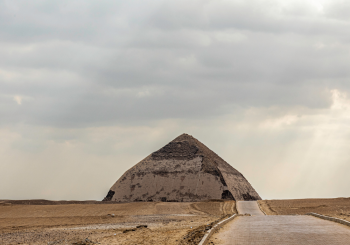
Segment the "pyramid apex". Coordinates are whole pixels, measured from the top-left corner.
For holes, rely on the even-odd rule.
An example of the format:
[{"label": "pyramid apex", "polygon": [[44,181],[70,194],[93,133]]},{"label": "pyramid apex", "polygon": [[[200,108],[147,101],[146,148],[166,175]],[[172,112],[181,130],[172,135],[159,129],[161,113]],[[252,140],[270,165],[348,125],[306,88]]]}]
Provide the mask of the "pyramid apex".
[{"label": "pyramid apex", "polygon": [[193,136],[186,133],[184,133],[178,136],[178,137],[182,136],[186,136],[193,137]]},{"label": "pyramid apex", "polygon": [[180,135],[173,140],[173,142],[177,141],[192,140],[194,139],[195,141],[195,138],[193,136],[186,133],[184,133]]}]

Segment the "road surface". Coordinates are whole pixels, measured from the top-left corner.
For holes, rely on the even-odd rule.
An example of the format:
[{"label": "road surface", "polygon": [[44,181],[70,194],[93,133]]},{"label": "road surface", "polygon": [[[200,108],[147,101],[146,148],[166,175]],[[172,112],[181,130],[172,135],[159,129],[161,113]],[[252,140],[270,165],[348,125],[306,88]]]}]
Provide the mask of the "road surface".
[{"label": "road surface", "polygon": [[346,226],[333,222],[327,221],[311,216],[302,215],[296,216],[289,215],[287,216],[265,216],[260,210],[256,202],[251,201],[249,202],[237,202],[237,208],[240,214],[244,214],[248,213],[253,216],[240,216],[227,224],[217,233],[212,237],[209,244],[236,245],[327,245],[350,245],[350,228]]},{"label": "road surface", "polygon": [[253,216],[260,215],[264,215],[260,209],[257,202],[255,201],[238,201],[237,204],[237,210],[239,214],[250,214]]}]

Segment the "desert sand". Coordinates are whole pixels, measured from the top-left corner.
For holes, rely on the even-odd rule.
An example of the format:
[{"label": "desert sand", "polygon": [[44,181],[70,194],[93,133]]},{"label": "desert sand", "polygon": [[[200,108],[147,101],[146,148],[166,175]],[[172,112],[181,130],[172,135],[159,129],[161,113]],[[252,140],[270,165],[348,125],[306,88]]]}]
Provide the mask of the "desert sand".
[{"label": "desert sand", "polygon": [[[60,202],[40,200],[32,201],[22,201],[0,200],[0,244],[116,244],[130,245],[139,244],[167,244],[171,245],[198,244],[206,229],[222,218],[236,212],[235,201],[217,200],[198,202],[145,202],[123,203],[101,202],[92,201],[84,202]],[[350,198],[335,198],[333,199],[306,199],[284,200],[264,200],[258,201],[263,211],[269,215],[284,215],[303,214],[314,212],[334,217],[350,220]]]},{"label": "desert sand", "polygon": [[212,223],[235,212],[235,202],[221,200],[202,202],[145,202],[123,203],[88,202],[77,202],[17,201],[4,201],[0,202],[0,244],[117,244],[198,244],[205,230],[211,227]]},{"label": "desert sand", "polygon": [[268,215],[301,215],[312,212],[334,217],[350,221],[350,198],[335,198],[331,199],[301,199],[279,200],[262,200],[258,201],[263,211]]}]

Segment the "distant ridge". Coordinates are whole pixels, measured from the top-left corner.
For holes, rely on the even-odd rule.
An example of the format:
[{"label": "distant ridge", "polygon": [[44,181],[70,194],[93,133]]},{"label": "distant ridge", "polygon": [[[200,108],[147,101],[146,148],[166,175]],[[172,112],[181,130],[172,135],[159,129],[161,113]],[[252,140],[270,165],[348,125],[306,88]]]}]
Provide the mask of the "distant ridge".
[{"label": "distant ridge", "polygon": [[202,143],[190,135],[186,134],[182,134],[162,148],[148,156],[123,174],[118,180],[110,189],[104,201],[130,202],[139,201],[199,201],[211,199],[252,200],[262,200],[258,194],[243,175],[226,162]]}]

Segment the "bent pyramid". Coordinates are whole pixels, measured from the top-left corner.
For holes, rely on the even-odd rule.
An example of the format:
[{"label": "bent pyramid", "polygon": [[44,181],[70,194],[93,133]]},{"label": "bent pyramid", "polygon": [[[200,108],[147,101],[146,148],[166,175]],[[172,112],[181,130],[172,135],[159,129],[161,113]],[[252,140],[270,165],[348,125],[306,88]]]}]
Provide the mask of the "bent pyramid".
[{"label": "bent pyramid", "polygon": [[153,153],[124,173],[111,188],[103,201],[131,202],[138,201],[198,201],[212,199],[251,200],[260,200],[260,197],[244,176],[198,140],[187,134],[182,134],[161,149]]}]

